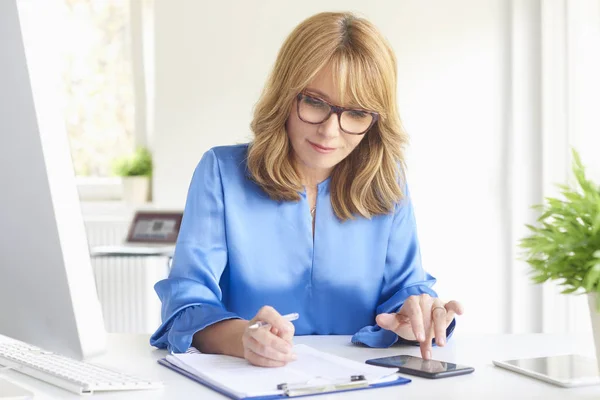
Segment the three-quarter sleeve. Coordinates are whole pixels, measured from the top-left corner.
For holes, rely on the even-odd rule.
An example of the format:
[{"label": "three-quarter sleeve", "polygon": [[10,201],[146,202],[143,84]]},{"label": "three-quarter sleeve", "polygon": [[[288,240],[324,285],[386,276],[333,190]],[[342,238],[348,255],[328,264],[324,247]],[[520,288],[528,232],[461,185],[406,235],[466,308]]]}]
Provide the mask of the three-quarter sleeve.
[{"label": "three-quarter sleeve", "polygon": [[[433,297],[438,297],[432,287],[437,281],[422,268],[421,257],[413,206],[407,186],[405,186],[405,195],[402,201],[396,205],[387,250],[383,280],[383,285],[375,315],[382,313],[396,313],[407,298],[413,295],[428,294]],[[388,347],[399,341],[408,344],[418,344],[418,342],[405,340],[393,332],[374,325],[364,327],[352,336],[352,342],[356,344],[362,344],[372,347]],[[453,321],[447,330],[448,338],[454,329],[455,322]]]},{"label": "three-quarter sleeve", "polygon": [[150,344],[160,348],[167,348],[174,352],[184,352],[190,347],[193,335],[208,326],[227,319],[238,318],[238,316],[226,310],[222,303],[222,294],[219,282],[227,263],[227,246],[225,232],[223,190],[218,160],[213,150],[209,150],[202,158],[194,172],[188,192],[184,214],[177,242],[170,273],[167,279],[159,281],[154,288],[162,303],[162,323],[156,332],[151,336]]}]

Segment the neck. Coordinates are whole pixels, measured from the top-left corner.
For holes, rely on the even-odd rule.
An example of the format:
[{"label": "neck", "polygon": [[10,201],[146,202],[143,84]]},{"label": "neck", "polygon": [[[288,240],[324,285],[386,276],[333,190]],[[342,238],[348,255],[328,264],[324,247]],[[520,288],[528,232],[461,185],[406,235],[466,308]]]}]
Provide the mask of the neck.
[{"label": "neck", "polygon": [[309,188],[313,188],[328,178],[332,172],[332,168],[326,169],[309,168],[301,162],[297,160],[296,165],[296,170],[300,178],[302,185]]}]

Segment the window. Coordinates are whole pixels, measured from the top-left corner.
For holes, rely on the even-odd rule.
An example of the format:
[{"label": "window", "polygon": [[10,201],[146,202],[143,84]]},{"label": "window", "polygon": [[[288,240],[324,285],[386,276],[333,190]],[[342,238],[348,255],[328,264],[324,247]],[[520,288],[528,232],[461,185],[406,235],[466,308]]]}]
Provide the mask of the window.
[{"label": "window", "polygon": [[59,66],[61,77],[61,103],[81,198],[85,200],[97,200],[118,199],[121,195],[120,179],[113,177],[112,167],[115,159],[130,153],[138,146],[146,144],[145,119],[145,95],[143,67],[142,29],[141,14],[145,3],[135,0],[18,0],[21,23],[29,63],[44,63],[44,53],[59,51]]},{"label": "window", "polygon": [[134,92],[130,34],[129,1],[123,0],[63,0],[65,37],[64,48],[63,81],[66,95],[65,120],[70,142],[75,171],[77,176],[110,176],[113,158],[132,152],[134,145]]}]

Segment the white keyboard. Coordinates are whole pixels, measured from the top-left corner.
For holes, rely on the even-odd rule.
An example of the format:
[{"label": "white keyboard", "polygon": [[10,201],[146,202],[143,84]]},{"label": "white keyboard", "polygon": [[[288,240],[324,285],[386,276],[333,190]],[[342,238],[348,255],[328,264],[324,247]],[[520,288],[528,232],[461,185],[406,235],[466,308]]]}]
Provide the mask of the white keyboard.
[{"label": "white keyboard", "polygon": [[6,342],[0,344],[0,364],[27,375],[78,394],[91,394],[97,391],[115,391],[149,389],[154,389],[163,387],[162,383],[150,381],[89,363],[76,360],[37,348],[21,342]]}]

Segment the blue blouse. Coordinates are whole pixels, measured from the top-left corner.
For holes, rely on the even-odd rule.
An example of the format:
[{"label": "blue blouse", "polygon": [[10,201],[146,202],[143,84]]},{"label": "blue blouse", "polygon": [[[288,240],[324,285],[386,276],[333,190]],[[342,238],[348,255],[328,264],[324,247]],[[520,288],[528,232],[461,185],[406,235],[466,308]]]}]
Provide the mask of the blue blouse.
[{"label": "blue blouse", "polygon": [[[329,179],[320,183],[317,188],[314,240],[312,230],[312,220],[306,195],[303,191],[298,202],[272,200],[259,186],[249,179],[246,163],[248,144],[213,148],[204,154],[192,178],[169,277],[156,283],[155,289],[162,302],[162,324],[150,339],[151,345],[183,353],[190,347],[194,333],[220,321],[235,318],[251,319],[263,305],[271,305],[281,314],[297,312],[301,317],[294,322],[296,335],[353,335],[352,342],[374,347],[389,347],[400,339],[396,334],[375,325],[375,316],[380,313],[397,311],[408,297],[425,293],[436,296],[432,289],[435,279],[422,268],[413,208],[407,189],[404,198],[389,215],[379,215],[369,219],[362,217],[342,222],[335,216],[330,202]],[[454,321],[448,329],[448,337],[454,328]]]}]

